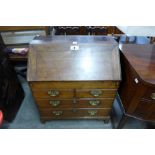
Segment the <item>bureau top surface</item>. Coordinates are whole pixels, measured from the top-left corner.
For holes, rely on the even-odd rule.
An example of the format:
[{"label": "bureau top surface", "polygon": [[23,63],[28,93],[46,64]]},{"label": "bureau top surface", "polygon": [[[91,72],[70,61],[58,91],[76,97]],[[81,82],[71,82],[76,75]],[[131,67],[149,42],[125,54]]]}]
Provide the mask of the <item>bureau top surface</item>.
[{"label": "bureau top surface", "polygon": [[30,44],[30,47],[28,59],[28,72],[27,77],[28,81],[92,81],[113,80],[120,80],[120,67],[119,52],[117,43],[112,37],[102,36],[58,36],[46,37],[40,36],[35,38]]},{"label": "bureau top surface", "polygon": [[127,45],[123,45],[122,50],[123,54],[126,58],[130,64],[135,70],[137,73],[141,78],[143,80],[146,82],[153,84],[155,84],[155,45],[151,44],[147,45],[143,45],[129,44],[125,44]]}]

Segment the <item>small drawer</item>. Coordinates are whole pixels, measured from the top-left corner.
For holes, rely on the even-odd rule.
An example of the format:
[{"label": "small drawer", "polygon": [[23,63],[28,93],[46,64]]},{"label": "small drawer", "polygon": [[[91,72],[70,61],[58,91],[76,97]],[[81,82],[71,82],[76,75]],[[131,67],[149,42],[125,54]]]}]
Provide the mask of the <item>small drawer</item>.
[{"label": "small drawer", "polygon": [[96,98],[98,99],[81,99],[77,100],[76,104],[76,108],[112,108],[113,101],[114,100],[109,98],[105,99],[100,99]]},{"label": "small drawer", "polygon": [[47,89],[43,90],[37,90],[33,91],[32,89],[33,95],[36,99],[37,98],[73,98],[74,94],[73,90],[65,90],[51,89]]},{"label": "small drawer", "polygon": [[76,93],[76,97],[79,98],[114,98],[116,94],[116,90],[114,89],[93,89],[91,90],[77,90]]},{"label": "small drawer", "polygon": [[73,100],[65,99],[61,100],[63,99],[53,99],[55,100],[51,99],[37,99],[36,101],[37,105],[41,108],[72,108],[73,106]]},{"label": "small drawer", "polygon": [[76,109],[78,110],[74,113],[76,113],[76,117],[104,117],[109,116],[111,109],[103,109],[95,108],[97,109],[93,108],[94,109],[89,108],[91,109]]},{"label": "small drawer", "polygon": [[64,109],[58,109],[54,110],[50,109],[40,109],[41,118],[42,117],[51,117],[52,119],[56,119],[71,118],[91,118],[95,117],[93,118],[102,117],[109,117],[109,116],[111,109],[66,109],[68,110]]}]

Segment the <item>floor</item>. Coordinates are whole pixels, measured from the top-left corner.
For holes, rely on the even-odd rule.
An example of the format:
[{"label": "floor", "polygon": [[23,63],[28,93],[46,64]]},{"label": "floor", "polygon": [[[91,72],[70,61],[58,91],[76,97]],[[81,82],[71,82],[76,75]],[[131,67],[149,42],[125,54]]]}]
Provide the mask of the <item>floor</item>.
[{"label": "floor", "polygon": [[[28,84],[25,78],[19,76],[19,79],[21,83],[25,93],[25,97],[19,110],[16,116],[16,117],[12,123],[9,123],[5,122],[2,127],[4,129],[55,129],[109,129],[116,128],[121,117],[122,113],[122,112],[119,105],[119,100],[117,96],[116,98],[113,105],[113,124],[110,120],[110,122],[106,124],[103,121],[99,120],[61,120],[55,121],[57,120],[50,121],[43,124],[40,121],[39,117],[39,113],[32,95]],[[32,32],[32,31],[28,33],[23,32],[17,33],[14,37],[14,33],[5,33],[1,35],[4,37],[5,42],[9,43],[19,42],[17,43],[30,42],[33,38],[34,36],[38,34],[42,34],[44,32]],[[153,128],[151,124],[151,128],[147,123],[130,118],[127,122],[124,128],[129,129],[138,129]],[[24,35],[26,37],[21,37]]]},{"label": "floor", "polygon": [[44,123],[44,124],[40,122],[38,109],[37,108],[33,98],[28,84],[24,78],[20,77],[19,78],[21,82],[25,93],[25,97],[21,106],[14,121],[12,123],[8,123],[3,126],[3,128],[16,128],[20,129],[25,128],[31,128],[35,129],[42,128],[63,128],[67,129],[78,128],[86,128],[84,129],[92,128],[96,129],[97,128],[105,128],[107,129],[112,128],[111,123],[106,124],[105,125],[103,121],[94,120],[64,120],[52,121]]}]

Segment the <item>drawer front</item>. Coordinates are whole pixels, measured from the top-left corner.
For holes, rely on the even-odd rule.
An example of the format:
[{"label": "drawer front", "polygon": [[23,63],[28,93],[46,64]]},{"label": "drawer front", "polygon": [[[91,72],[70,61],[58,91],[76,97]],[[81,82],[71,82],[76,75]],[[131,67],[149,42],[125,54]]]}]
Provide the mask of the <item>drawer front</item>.
[{"label": "drawer front", "polygon": [[44,90],[40,90],[36,91],[36,90],[31,92],[33,92],[33,95],[34,97],[39,99],[40,98],[73,98],[74,94],[73,90],[65,90],[51,89],[48,89]]},{"label": "drawer front", "polygon": [[149,116],[148,120],[153,121],[155,121],[155,113],[151,113]]},{"label": "drawer front", "polygon": [[149,120],[149,118],[152,114],[153,112],[155,115],[155,103],[149,100],[143,99],[141,100],[140,101],[135,111],[134,110],[134,115],[140,118],[147,119],[145,120]]},{"label": "drawer front", "polygon": [[109,117],[109,116],[111,109],[74,109],[76,110],[72,109],[65,110],[63,109],[54,109],[56,110],[50,109],[40,109],[41,118],[42,117],[51,117],[53,119],[71,118],[91,118],[96,117],[94,118],[101,117]]},{"label": "drawer front", "polygon": [[78,108],[112,108],[113,100],[114,99],[109,99],[111,98],[107,99],[80,99],[76,101],[75,107]]},{"label": "drawer front", "polygon": [[155,89],[152,89],[148,88],[145,93],[142,97],[143,99],[147,99],[155,103]]},{"label": "drawer front", "polygon": [[77,90],[76,93],[76,97],[79,98],[114,98],[116,94],[116,90],[112,89],[93,89],[91,90]]},{"label": "drawer front", "polygon": [[37,105],[41,108],[70,108],[74,107],[79,108],[111,108],[113,103],[113,99],[109,99],[111,98],[107,99],[80,99],[76,100],[62,99],[64,100],[60,99],[37,99],[36,101]]},{"label": "drawer front", "polygon": [[63,99],[53,99],[55,100],[51,99],[37,99],[36,101],[37,105],[41,108],[72,108],[73,106],[73,100],[65,99],[61,100]]},{"label": "drawer front", "polygon": [[50,88],[57,89],[76,89],[74,88],[79,89],[117,89],[119,86],[119,81],[99,81],[101,82],[96,81],[90,82],[92,81],[82,81],[70,82],[72,81],[64,82],[56,82],[58,81],[53,82],[49,82],[43,81],[45,82],[29,82],[31,88],[36,90],[41,89],[52,89]]}]

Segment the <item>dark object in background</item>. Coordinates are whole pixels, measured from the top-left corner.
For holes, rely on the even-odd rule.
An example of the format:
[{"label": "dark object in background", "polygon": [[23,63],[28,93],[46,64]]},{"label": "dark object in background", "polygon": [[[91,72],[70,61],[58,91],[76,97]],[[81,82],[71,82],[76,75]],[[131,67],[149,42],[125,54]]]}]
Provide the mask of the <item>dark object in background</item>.
[{"label": "dark object in background", "polygon": [[89,33],[89,27],[87,26],[56,26],[54,27],[55,31],[55,35],[88,35]]},{"label": "dark object in background", "polygon": [[80,35],[80,27],[76,26],[72,27],[66,27],[66,31],[65,29],[66,35]]},{"label": "dark object in background", "polygon": [[[123,110],[123,115],[117,127],[118,128],[123,128],[123,127],[128,119],[130,117],[134,118],[148,122],[154,122],[155,124],[155,69],[154,71],[155,65],[155,45],[151,44],[140,45],[134,44],[124,44],[122,47],[120,55],[121,60],[122,72],[122,81],[119,88],[118,93],[120,97],[121,101],[122,104],[120,104]],[[152,128],[150,123],[148,128]]]},{"label": "dark object in background", "polygon": [[0,128],[3,122],[3,114],[1,110],[0,111]]},{"label": "dark object in background", "polygon": [[9,58],[7,54],[3,52],[3,51],[5,47],[3,44],[1,36],[0,39],[0,111],[1,109],[4,115],[4,120],[11,122],[15,117],[18,110],[21,104],[24,97],[24,93],[20,83],[17,77],[17,75],[9,60]]},{"label": "dark object in background", "polygon": [[65,35],[65,27],[61,26],[57,27],[54,27],[55,31],[55,35]]},{"label": "dark object in background", "polygon": [[[142,36],[129,36],[128,39],[128,43],[133,44],[150,44],[150,39],[148,37]],[[126,44],[127,42],[126,41],[126,37],[127,36],[123,35],[120,37],[119,44]]]},{"label": "dark object in background", "polygon": [[100,26],[92,26],[88,29],[90,30],[90,35],[107,35],[108,33],[107,28]]}]

